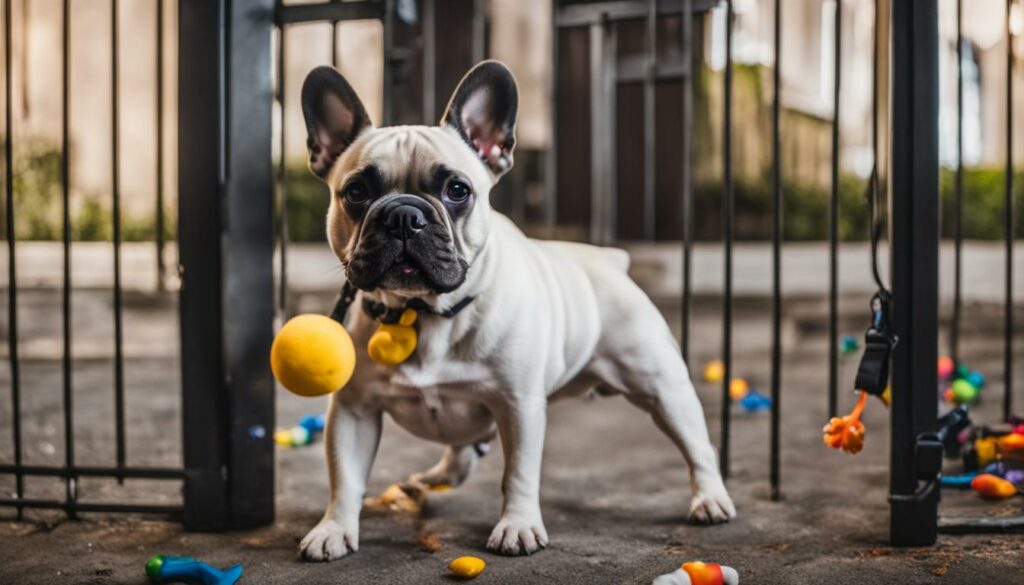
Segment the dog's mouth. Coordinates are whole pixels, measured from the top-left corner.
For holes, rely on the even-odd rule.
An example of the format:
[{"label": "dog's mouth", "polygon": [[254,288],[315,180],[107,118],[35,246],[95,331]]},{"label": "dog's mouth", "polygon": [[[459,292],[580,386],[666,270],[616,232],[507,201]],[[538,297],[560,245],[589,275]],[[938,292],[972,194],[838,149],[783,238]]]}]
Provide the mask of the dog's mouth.
[{"label": "dog's mouth", "polygon": [[414,276],[420,273],[419,267],[413,263],[412,259],[407,256],[403,253],[394,262],[390,270],[394,271],[403,276]]},{"label": "dog's mouth", "polygon": [[458,256],[450,237],[443,226],[431,225],[414,238],[402,241],[378,230],[365,233],[346,266],[346,276],[353,285],[362,290],[371,291],[378,289],[415,294],[439,294],[453,291],[464,282],[468,264]]}]

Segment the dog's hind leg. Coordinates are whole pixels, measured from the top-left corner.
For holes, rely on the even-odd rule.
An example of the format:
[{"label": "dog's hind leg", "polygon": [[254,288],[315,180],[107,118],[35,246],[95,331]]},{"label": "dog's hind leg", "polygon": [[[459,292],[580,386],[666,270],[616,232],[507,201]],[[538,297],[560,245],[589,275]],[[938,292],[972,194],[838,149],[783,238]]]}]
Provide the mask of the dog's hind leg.
[{"label": "dog's hind leg", "polygon": [[481,457],[489,451],[490,438],[476,443],[459,445],[449,445],[440,459],[432,468],[412,475],[408,478],[411,483],[421,483],[433,487],[439,487],[444,486],[457,487],[465,481]]},{"label": "dog's hind leg", "polygon": [[610,386],[622,392],[634,404],[649,412],[657,425],[677,446],[688,463],[693,494],[690,507],[690,520],[700,523],[724,522],[735,516],[735,509],[718,470],[716,454],[711,444],[701,404],[668,326],[656,308],[634,284],[606,288],[604,333],[591,369]]},{"label": "dog's hind leg", "polygon": [[618,360],[614,368],[628,400],[650,414],[657,425],[679,449],[688,464],[691,487],[693,494],[690,506],[690,520],[697,523],[720,523],[735,517],[735,509],[717,467],[717,457],[710,441],[702,407],[683,362],[671,340],[667,339],[665,343],[648,342],[642,350],[645,355],[634,354],[632,359]]}]

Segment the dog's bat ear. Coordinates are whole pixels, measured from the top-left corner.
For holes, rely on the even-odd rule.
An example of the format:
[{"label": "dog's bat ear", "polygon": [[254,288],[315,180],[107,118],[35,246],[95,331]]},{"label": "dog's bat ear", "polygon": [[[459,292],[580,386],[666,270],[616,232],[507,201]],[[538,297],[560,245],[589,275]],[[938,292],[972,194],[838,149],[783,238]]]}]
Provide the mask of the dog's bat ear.
[{"label": "dog's bat ear", "polygon": [[513,151],[515,144],[515,129],[518,107],[518,93],[516,80],[509,69],[499,61],[485,61],[478,64],[466,74],[455,91],[439,124],[453,128],[481,159],[495,175],[499,177],[509,170],[513,163]]},{"label": "dog's bat ear", "polygon": [[309,165],[312,172],[324,179],[341,153],[352,144],[362,131],[372,126],[370,119],[362,103],[350,85],[338,71],[328,66],[320,66],[310,71],[303,84],[301,94],[302,109],[308,134]]}]

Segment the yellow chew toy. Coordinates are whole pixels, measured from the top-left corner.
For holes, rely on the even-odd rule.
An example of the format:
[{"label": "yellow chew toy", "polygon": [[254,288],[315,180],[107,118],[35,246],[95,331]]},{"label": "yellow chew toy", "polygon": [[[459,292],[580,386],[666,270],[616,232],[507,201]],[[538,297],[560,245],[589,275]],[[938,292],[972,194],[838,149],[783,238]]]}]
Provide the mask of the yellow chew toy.
[{"label": "yellow chew toy", "polygon": [[406,308],[400,317],[398,323],[390,324],[381,324],[368,342],[368,354],[377,364],[392,366],[404,362],[413,352],[416,348],[417,342],[417,334],[414,324],[417,318],[416,310]]},{"label": "yellow chew toy", "polygon": [[350,379],[354,370],[356,358],[354,346],[351,337],[342,325],[326,316],[314,314],[303,314],[290,319],[279,331],[272,345],[270,356],[271,368],[275,377],[286,389],[300,396],[312,397],[334,392],[342,388]]},{"label": "yellow chew toy", "polygon": [[448,568],[454,575],[463,579],[471,579],[482,573],[486,565],[485,561],[479,558],[470,556],[464,556],[456,559],[450,563]]}]

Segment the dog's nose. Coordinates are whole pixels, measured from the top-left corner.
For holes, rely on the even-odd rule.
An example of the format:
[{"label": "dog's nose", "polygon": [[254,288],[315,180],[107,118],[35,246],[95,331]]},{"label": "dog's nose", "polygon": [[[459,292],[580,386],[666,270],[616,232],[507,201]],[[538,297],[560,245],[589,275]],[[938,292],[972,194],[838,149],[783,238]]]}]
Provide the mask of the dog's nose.
[{"label": "dog's nose", "polygon": [[397,238],[403,240],[407,240],[427,226],[427,221],[423,211],[416,206],[411,204],[402,204],[391,209],[388,213],[385,223],[386,228]]}]

